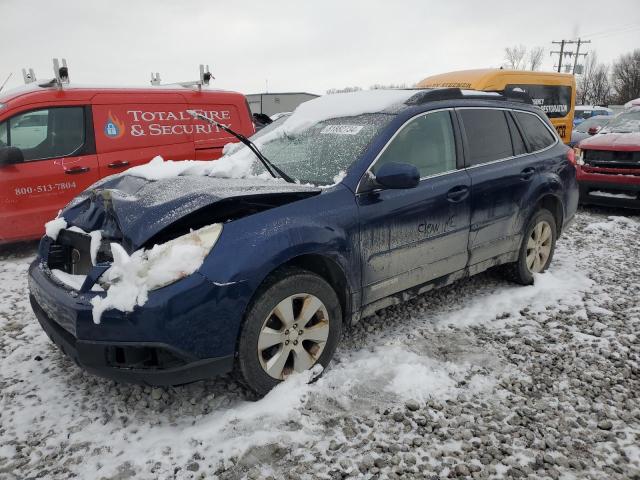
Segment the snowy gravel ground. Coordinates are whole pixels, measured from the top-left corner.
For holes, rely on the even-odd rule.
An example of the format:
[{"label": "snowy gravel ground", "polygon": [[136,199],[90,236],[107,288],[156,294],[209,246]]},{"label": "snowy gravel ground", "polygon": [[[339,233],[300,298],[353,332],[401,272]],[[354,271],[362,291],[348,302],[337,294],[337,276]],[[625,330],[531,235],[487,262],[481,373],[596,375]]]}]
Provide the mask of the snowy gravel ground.
[{"label": "snowy gravel ground", "polygon": [[29,245],[0,249],[0,478],[144,478],[292,478],[497,478],[640,479],[640,217],[617,211],[581,210],[574,224],[561,240],[551,269],[529,287],[513,286],[492,271],[423,296],[365,319],[345,337],[332,366],[316,383],[308,384],[304,375],[296,376],[259,401],[250,401],[241,386],[226,378],[174,388],[150,388],[116,383],[85,374],[54,348],[38,325],[29,307],[25,274],[36,247]]}]

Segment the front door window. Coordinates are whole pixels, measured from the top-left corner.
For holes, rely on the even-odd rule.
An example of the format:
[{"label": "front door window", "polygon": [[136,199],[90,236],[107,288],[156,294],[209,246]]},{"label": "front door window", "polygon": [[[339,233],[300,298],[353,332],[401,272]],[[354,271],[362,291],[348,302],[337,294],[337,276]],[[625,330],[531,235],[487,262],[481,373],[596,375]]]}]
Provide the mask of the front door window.
[{"label": "front door window", "polygon": [[16,115],[8,120],[8,127],[6,122],[0,126],[0,142],[18,148],[22,150],[25,162],[45,159],[66,157],[73,155],[81,149],[85,141],[84,111],[83,107],[60,107],[31,111]]}]

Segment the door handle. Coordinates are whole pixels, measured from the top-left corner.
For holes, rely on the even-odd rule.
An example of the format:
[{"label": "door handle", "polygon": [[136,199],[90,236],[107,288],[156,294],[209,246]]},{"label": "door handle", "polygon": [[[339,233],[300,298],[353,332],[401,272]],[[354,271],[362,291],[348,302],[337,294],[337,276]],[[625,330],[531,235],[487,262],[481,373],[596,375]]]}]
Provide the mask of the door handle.
[{"label": "door handle", "polygon": [[535,173],[536,169],[533,167],[528,167],[521,171],[520,178],[525,181],[531,180],[531,179]]},{"label": "door handle", "polygon": [[123,168],[129,166],[130,162],[128,161],[115,161],[108,164],[108,168],[116,169],[117,168]]},{"label": "door handle", "polygon": [[68,174],[79,174],[88,172],[91,168],[82,166],[77,166],[71,168],[65,169],[65,173]]},{"label": "door handle", "polygon": [[448,201],[453,202],[459,202],[463,200],[468,197],[469,191],[469,187],[464,185],[460,185],[462,186],[457,186],[450,189],[447,193],[447,197]]}]

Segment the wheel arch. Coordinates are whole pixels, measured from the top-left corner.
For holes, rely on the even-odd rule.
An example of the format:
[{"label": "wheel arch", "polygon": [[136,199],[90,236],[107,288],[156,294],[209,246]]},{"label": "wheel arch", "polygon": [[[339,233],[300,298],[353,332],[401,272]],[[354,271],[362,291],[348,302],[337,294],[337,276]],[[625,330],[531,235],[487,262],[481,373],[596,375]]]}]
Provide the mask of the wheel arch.
[{"label": "wheel arch", "polygon": [[345,271],[336,260],[325,254],[315,253],[306,253],[291,258],[274,269],[266,276],[258,290],[275,275],[283,270],[291,268],[296,268],[309,271],[323,278],[334,290],[339,300],[343,315],[343,323],[347,323],[351,316],[351,287]]}]

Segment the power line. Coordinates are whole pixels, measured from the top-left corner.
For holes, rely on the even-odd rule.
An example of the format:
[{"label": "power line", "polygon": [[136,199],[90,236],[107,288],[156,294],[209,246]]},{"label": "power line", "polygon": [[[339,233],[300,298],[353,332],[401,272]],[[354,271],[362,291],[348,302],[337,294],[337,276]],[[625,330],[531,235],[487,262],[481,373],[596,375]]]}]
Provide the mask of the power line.
[{"label": "power line", "polygon": [[605,30],[602,30],[598,32],[586,34],[587,35],[582,35],[582,38],[590,38],[596,36],[612,34],[624,33],[640,28],[640,24],[639,26],[636,22],[624,25],[618,27]]}]

